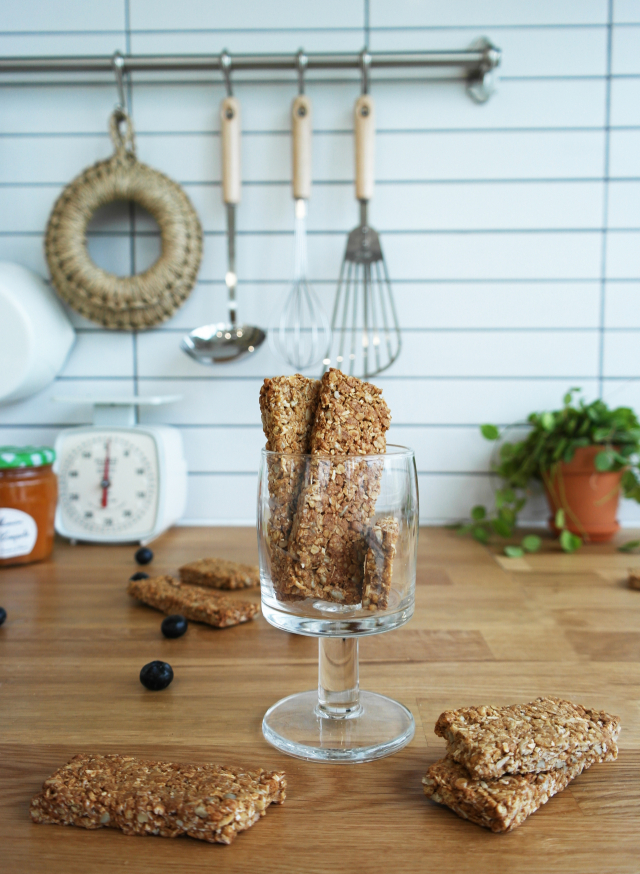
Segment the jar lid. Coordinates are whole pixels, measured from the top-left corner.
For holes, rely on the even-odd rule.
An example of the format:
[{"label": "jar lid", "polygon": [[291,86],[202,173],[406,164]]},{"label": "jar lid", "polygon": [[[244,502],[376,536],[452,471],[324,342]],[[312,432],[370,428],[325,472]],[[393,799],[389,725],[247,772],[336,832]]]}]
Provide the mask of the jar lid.
[{"label": "jar lid", "polygon": [[52,464],[55,460],[55,452],[51,447],[31,446],[19,447],[18,446],[0,446],[0,469],[32,467],[38,467]]}]

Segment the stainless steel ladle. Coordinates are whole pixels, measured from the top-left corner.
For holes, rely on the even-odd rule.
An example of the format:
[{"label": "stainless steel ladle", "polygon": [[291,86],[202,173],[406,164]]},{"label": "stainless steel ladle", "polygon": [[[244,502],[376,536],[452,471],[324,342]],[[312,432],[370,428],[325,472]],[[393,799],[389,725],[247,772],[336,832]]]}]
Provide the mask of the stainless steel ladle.
[{"label": "stainless steel ladle", "polygon": [[230,78],[231,58],[225,51],[220,60],[227,88],[227,97],[222,101],[220,112],[223,178],[222,183],[223,197],[227,210],[228,268],[225,278],[228,294],[229,323],[208,324],[197,328],[183,338],[180,348],[201,364],[214,364],[234,361],[254,352],[265,341],[266,334],[261,328],[237,323],[236,289],[237,281],[235,262],[235,211],[241,195],[241,172],[240,163],[241,129],[240,106],[238,100],[233,97]]}]

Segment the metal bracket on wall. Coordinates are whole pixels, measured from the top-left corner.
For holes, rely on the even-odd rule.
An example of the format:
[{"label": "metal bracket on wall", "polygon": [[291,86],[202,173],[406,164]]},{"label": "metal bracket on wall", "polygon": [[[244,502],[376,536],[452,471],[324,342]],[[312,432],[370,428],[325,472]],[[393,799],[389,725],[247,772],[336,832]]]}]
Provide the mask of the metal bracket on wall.
[{"label": "metal bracket on wall", "polygon": [[496,69],[499,65],[501,60],[501,52],[485,37],[480,37],[471,47],[482,53],[485,60],[475,68],[470,70],[467,75],[467,93],[476,103],[485,103],[495,91]]},{"label": "metal bracket on wall", "polygon": [[[501,52],[485,37],[480,37],[467,50],[453,51],[394,52],[368,52],[371,70],[394,68],[461,68],[466,72],[467,91],[475,102],[485,103],[494,91],[494,74],[501,61]],[[0,57],[0,74],[101,73],[113,73],[114,55],[97,56]],[[190,71],[225,72],[220,55],[123,55],[118,54],[119,75],[137,72],[166,71],[183,72]],[[291,70],[297,76],[299,68],[299,53],[294,54],[232,55],[233,72]],[[306,71],[349,69],[360,72],[362,53],[307,53]]]}]

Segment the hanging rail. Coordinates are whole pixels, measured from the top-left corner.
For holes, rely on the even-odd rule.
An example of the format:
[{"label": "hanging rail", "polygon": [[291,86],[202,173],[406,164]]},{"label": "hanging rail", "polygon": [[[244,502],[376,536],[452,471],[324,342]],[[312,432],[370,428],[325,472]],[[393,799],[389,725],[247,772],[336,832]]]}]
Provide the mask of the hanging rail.
[{"label": "hanging rail", "polygon": [[[465,50],[452,51],[396,52],[366,52],[370,60],[369,64],[372,69],[436,67],[456,67],[466,70],[467,90],[476,102],[486,102],[493,90],[493,72],[500,65],[501,52],[483,36]],[[0,57],[0,73],[113,73],[113,56],[51,56],[47,57]],[[216,71],[223,72],[220,55],[124,55],[121,67],[123,73],[162,71]],[[235,71],[278,70],[298,71],[298,54],[231,55],[231,68]],[[363,53],[310,53],[306,55],[308,70],[361,69]]]}]

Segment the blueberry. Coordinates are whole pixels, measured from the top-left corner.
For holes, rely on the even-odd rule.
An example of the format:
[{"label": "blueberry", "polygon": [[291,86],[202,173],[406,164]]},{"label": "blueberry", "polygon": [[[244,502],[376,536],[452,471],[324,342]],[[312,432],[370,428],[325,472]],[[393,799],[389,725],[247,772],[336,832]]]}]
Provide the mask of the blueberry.
[{"label": "blueberry", "polygon": [[160,660],[156,660],[149,663],[142,668],[140,672],[140,682],[148,689],[154,691],[162,690],[168,687],[173,679],[173,670],[169,664]]},{"label": "blueberry", "polygon": [[186,633],[188,627],[188,623],[185,617],[179,614],[174,614],[166,617],[161,624],[161,630],[164,637],[172,639],[180,637]]},{"label": "blueberry", "polygon": [[7,616],[6,611],[4,608],[0,607],[0,626],[3,624]]},{"label": "blueberry", "polygon": [[130,578],[131,581],[136,581],[149,578],[149,575],[146,573],[141,571],[133,574]]},{"label": "blueberry", "polygon": [[147,547],[140,547],[135,554],[135,560],[138,564],[143,565],[149,564],[153,559],[153,554],[152,550]]}]

